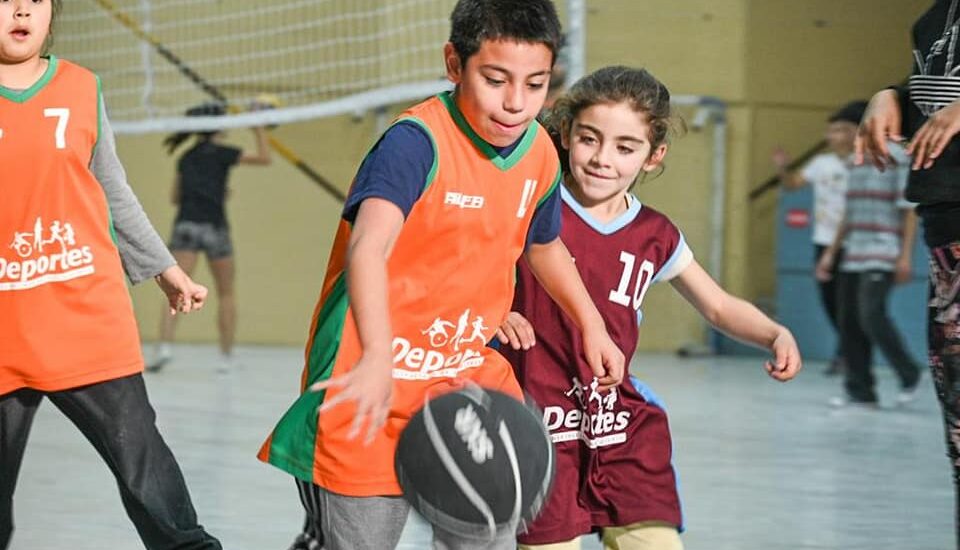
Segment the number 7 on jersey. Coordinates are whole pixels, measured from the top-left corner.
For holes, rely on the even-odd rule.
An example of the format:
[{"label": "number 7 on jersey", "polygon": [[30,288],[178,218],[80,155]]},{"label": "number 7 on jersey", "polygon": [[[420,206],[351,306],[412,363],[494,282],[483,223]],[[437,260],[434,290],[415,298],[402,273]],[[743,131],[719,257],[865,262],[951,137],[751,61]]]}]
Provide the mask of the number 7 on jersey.
[{"label": "number 7 on jersey", "polygon": [[44,111],[44,116],[48,118],[56,117],[58,120],[55,132],[55,141],[57,149],[66,149],[66,131],[70,115],[70,110],[67,108],[46,108]]}]

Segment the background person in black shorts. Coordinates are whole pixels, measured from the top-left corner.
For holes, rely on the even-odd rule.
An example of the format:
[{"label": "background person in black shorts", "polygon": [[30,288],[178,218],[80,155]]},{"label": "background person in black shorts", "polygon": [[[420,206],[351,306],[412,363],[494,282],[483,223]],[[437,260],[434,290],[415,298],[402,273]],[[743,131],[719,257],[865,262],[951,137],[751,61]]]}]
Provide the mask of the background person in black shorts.
[{"label": "background person in black shorts", "polygon": [[[186,141],[195,136],[195,143],[179,157],[171,201],[179,207],[169,246],[176,260],[188,274],[192,274],[200,251],[205,253],[213,276],[217,295],[219,343],[222,355],[218,370],[229,371],[233,363],[232,352],[236,323],[236,307],[234,287],[235,270],[232,243],[224,206],[227,195],[227,181],[230,170],[235,164],[266,165],[272,163],[265,130],[259,127],[253,129],[256,139],[256,150],[254,154],[245,153],[239,148],[222,144],[223,132],[176,133],[163,141],[170,155]],[[151,371],[161,370],[172,358],[171,344],[173,340],[176,318],[164,313],[161,322],[161,332],[155,355],[147,369]],[[215,116],[225,114],[222,104],[205,104],[188,110],[187,116]]]}]

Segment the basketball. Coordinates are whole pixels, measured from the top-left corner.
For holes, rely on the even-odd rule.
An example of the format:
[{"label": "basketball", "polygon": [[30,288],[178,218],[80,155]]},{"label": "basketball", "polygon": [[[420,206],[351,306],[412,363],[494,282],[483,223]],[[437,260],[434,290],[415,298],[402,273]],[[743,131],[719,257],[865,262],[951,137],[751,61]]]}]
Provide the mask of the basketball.
[{"label": "basketball", "polygon": [[554,449],[536,409],[497,391],[486,390],[474,385],[428,400],[419,412],[414,415],[401,435],[395,458],[396,473],[405,497],[418,512],[432,524],[449,532],[473,539],[490,540],[501,528],[516,523],[521,531],[536,517],[546,498],[553,480],[555,464]]}]

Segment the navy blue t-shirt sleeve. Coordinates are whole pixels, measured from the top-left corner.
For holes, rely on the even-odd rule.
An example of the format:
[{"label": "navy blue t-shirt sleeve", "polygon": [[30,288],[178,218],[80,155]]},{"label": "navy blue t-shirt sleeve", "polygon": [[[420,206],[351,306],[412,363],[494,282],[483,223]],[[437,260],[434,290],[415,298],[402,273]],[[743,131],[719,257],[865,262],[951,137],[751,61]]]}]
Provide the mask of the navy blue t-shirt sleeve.
[{"label": "navy blue t-shirt sleeve", "polygon": [[434,162],[435,154],[431,139],[424,129],[415,123],[401,121],[388,129],[362,162],[347,198],[342,215],[343,219],[351,223],[355,221],[360,204],[368,198],[381,198],[398,206],[406,218],[422,193]]},{"label": "navy blue t-shirt sleeve", "polygon": [[533,217],[527,236],[526,244],[528,248],[532,244],[546,244],[551,242],[559,236],[561,227],[561,206],[559,184],[557,184],[546,198],[538,205]]}]

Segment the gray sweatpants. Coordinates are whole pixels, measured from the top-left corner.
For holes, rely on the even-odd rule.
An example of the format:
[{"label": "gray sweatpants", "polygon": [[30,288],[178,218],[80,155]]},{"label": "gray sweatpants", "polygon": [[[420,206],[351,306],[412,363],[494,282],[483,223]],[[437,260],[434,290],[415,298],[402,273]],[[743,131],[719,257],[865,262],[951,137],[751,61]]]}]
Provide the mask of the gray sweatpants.
[{"label": "gray sweatpants", "polygon": [[[303,500],[312,504],[307,510],[307,514],[313,517],[313,522],[322,532],[325,550],[390,550],[397,547],[411,507],[402,497],[353,497],[336,494],[310,483],[297,480],[301,494],[307,497]],[[492,541],[482,541],[466,538],[434,527],[433,534],[433,550],[516,550],[516,529],[504,530]]]}]

